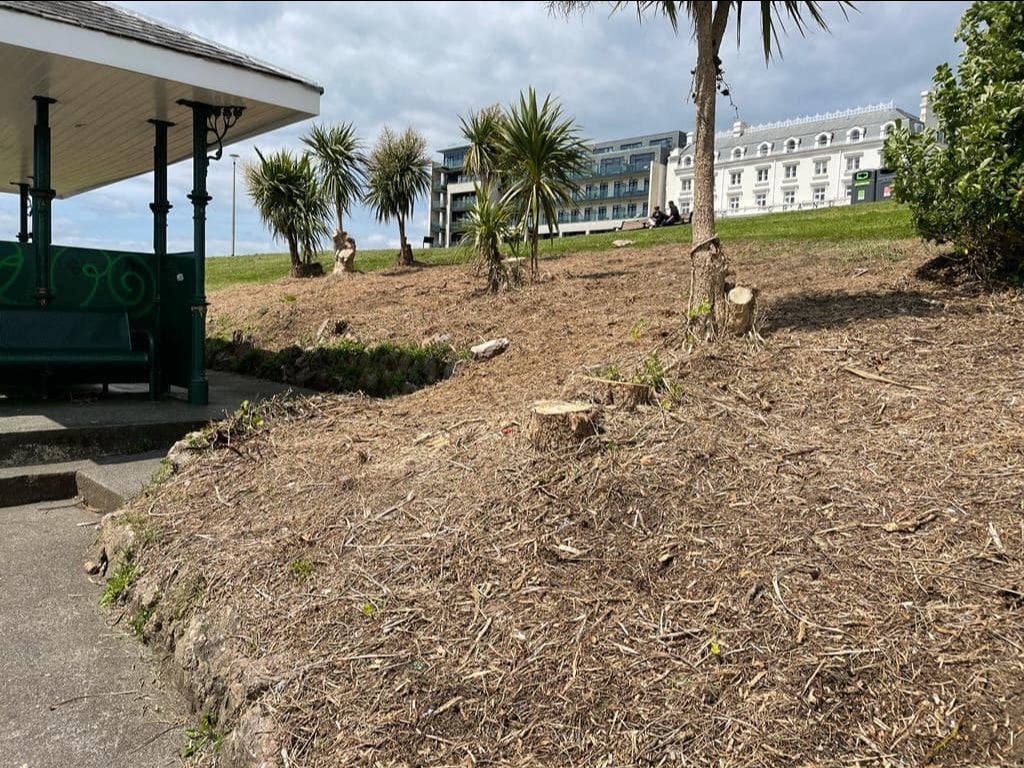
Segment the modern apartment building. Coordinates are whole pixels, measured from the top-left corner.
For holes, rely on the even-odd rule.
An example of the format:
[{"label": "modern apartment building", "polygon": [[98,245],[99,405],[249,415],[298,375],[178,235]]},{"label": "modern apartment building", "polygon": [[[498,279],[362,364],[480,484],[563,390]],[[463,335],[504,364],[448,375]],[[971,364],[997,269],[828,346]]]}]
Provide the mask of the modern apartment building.
[{"label": "modern apartment building", "polygon": [[[717,216],[745,215],[848,204],[851,198],[852,177],[857,170],[882,168],[881,155],[885,140],[900,123],[918,132],[929,121],[928,94],[923,93],[919,117],[894,107],[891,102],[753,126],[737,121],[732,130],[715,135],[715,207]],[[692,209],[693,189],[693,145],[689,144],[672,152],[667,168],[666,199],[675,201],[684,214]]]},{"label": "modern apartment building", "polygon": [[[559,232],[566,234],[614,230],[620,227],[623,220],[645,216],[657,205],[665,207],[666,165],[672,152],[686,143],[686,134],[679,130],[597,143],[591,147],[591,167],[579,179],[580,190],[575,207],[561,209],[557,212]],[[442,162],[434,165],[428,219],[433,245],[449,246],[459,242],[459,221],[466,217],[474,201],[474,179],[464,168],[467,145],[441,150]]]}]

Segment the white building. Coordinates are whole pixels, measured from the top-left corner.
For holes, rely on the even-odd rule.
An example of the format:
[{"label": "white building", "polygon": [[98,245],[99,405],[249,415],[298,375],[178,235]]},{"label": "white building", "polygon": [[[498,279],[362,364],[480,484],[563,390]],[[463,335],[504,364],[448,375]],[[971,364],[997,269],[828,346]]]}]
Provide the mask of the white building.
[{"label": "white building", "polygon": [[[882,168],[881,155],[885,139],[900,124],[907,125],[918,132],[929,119],[928,95],[923,93],[919,118],[888,103],[752,126],[737,121],[731,131],[716,134],[715,187],[715,209],[718,216],[752,214],[849,204],[851,196],[851,179],[856,171]],[[693,145],[691,141],[684,147],[673,151],[668,161],[665,200],[675,200],[684,215],[692,209],[693,191]]]}]

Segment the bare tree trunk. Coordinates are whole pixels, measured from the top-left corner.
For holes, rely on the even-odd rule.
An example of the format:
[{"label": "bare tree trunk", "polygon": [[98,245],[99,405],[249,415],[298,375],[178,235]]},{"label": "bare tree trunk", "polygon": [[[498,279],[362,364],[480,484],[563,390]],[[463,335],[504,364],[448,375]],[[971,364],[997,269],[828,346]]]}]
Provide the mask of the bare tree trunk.
[{"label": "bare tree trunk", "polygon": [[398,224],[400,232],[400,251],[397,262],[399,265],[410,266],[414,264],[412,251],[407,242],[405,228],[405,221],[404,216],[398,216]]},{"label": "bare tree trunk", "polygon": [[714,203],[714,148],[718,67],[716,59],[728,16],[728,3],[720,1],[717,8],[708,0],[695,2],[694,13],[697,47],[694,100],[696,109],[696,128],[694,162],[694,198],[691,259],[692,273],[688,315],[691,329],[695,335],[707,339],[713,338],[718,330],[724,297],[724,284],[727,262],[716,233]]}]

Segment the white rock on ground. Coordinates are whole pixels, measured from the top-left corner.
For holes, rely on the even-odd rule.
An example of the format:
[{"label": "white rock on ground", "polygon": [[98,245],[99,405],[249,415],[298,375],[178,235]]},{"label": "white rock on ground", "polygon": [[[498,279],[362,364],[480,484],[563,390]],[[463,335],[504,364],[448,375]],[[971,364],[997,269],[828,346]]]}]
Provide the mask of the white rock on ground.
[{"label": "white rock on ground", "polygon": [[472,347],[471,351],[475,360],[480,361],[489,360],[501,354],[507,350],[510,342],[508,338],[497,338]]}]

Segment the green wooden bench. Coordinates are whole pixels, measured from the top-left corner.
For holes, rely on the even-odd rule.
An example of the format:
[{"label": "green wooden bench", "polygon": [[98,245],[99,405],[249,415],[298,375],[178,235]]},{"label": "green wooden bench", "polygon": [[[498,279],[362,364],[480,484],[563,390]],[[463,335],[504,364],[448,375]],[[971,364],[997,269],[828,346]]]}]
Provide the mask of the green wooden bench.
[{"label": "green wooden bench", "polygon": [[121,312],[89,312],[48,308],[44,309],[0,309],[0,370],[36,371],[43,376],[44,384],[55,378],[74,383],[148,382],[150,398],[155,399],[159,391],[153,335],[144,329],[132,331],[127,313]]}]

